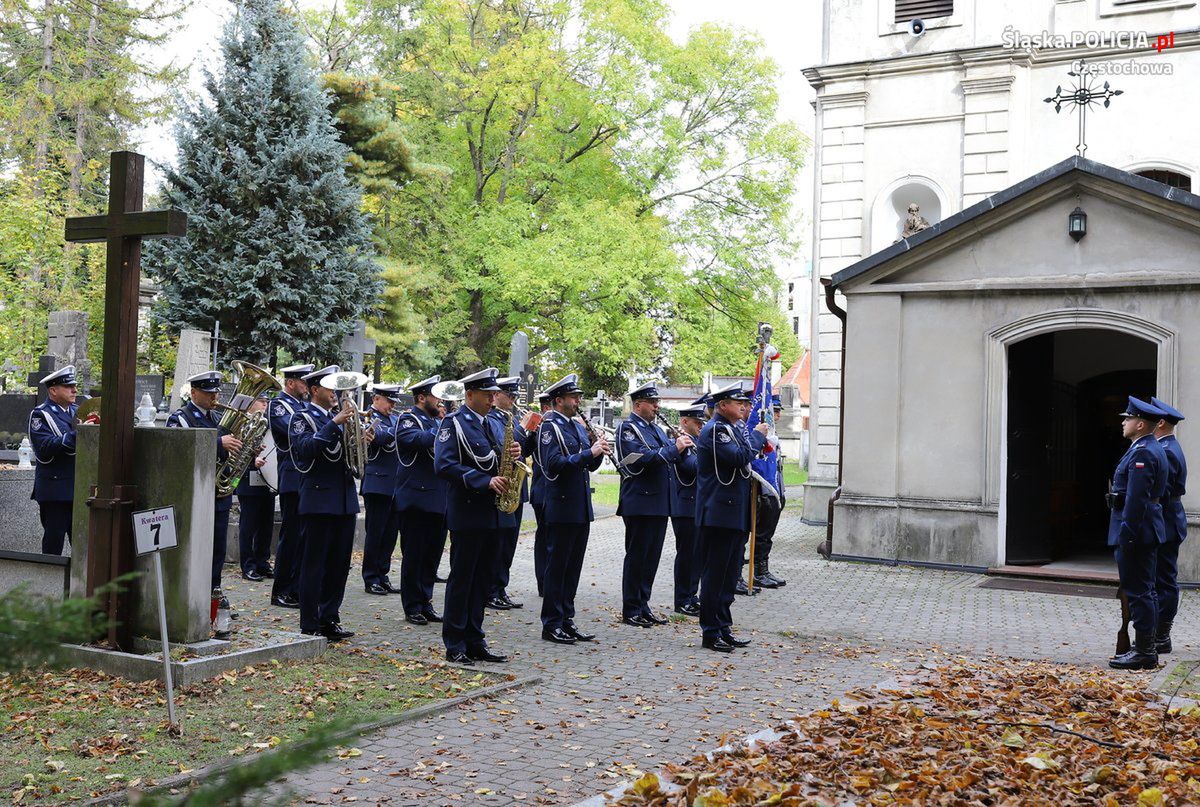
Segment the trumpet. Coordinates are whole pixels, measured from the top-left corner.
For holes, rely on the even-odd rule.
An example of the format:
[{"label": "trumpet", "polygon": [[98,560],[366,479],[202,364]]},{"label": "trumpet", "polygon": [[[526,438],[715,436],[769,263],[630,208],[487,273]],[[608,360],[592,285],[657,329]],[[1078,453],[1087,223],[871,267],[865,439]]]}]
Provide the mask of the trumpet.
[{"label": "trumpet", "polygon": [[355,390],[360,390],[369,379],[365,374],[356,372],[338,372],[323,377],[320,382],[321,386],[338,392],[339,407],[343,409],[348,408],[354,414],[345,423],[342,430],[344,457],[347,466],[355,477],[360,479],[365,475],[366,453],[365,443],[374,436],[369,426],[369,416],[364,427],[364,413],[356,398]]}]

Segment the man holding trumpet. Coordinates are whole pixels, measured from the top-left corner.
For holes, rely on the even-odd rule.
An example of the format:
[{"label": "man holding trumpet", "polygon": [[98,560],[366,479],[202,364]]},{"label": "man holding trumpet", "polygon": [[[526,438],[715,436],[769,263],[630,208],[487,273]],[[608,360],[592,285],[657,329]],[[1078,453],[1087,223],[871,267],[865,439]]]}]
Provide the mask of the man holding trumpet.
[{"label": "man holding trumpet", "polygon": [[[292,417],[290,431],[291,455],[300,474],[299,513],[303,533],[299,588],[301,631],[307,635],[323,635],[331,641],[339,641],[355,635],[340,624],[339,610],[343,599],[350,566],[356,520],[359,509],[354,473],[347,462],[343,432],[352,418],[360,418],[361,414],[353,404],[343,404],[339,409],[339,390],[335,385],[345,380],[367,380],[362,374],[343,373],[336,364],[303,376],[310,393],[310,407]],[[362,438],[369,443],[373,438],[373,431],[367,427]],[[341,391],[350,392],[353,386]]]}]

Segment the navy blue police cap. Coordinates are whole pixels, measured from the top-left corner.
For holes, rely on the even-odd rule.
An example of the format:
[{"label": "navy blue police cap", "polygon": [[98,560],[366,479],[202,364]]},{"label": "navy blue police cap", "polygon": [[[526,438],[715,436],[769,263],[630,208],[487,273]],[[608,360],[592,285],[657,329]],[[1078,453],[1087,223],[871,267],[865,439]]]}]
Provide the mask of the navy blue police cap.
[{"label": "navy blue police cap", "polygon": [[327,376],[341,372],[340,366],[336,365],[330,365],[308,373],[302,376],[302,380],[304,380],[309,387],[319,386],[322,379]]},{"label": "navy blue police cap", "polygon": [[680,408],[679,413],[680,417],[688,417],[699,420],[704,420],[707,416],[707,405],[703,404],[695,404]]},{"label": "navy blue police cap", "polygon": [[655,382],[649,382],[632,390],[628,393],[632,401],[641,400],[656,400],[661,398]]},{"label": "navy blue police cap", "polygon": [[515,396],[519,393],[520,389],[521,380],[520,376],[497,378],[496,383],[500,390],[511,395]]},{"label": "navy blue police cap", "polygon": [[498,369],[493,367],[482,370],[460,379],[460,383],[462,383],[465,390],[472,390],[493,392],[501,390],[496,384]]},{"label": "navy blue police cap", "polygon": [[68,365],[58,370],[54,371],[41,379],[40,383],[49,388],[53,386],[73,386],[77,385],[76,376],[76,370],[74,365]]},{"label": "navy blue police cap", "polygon": [[562,379],[547,387],[543,393],[550,399],[573,394],[582,394],[583,390],[578,385],[578,375],[573,373],[566,376]]},{"label": "navy blue police cap", "polygon": [[1158,407],[1129,395],[1126,410],[1119,414],[1126,418],[1132,417],[1146,420],[1155,421],[1163,418],[1167,413]]},{"label": "navy blue police cap", "polygon": [[219,391],[222,380],[222,374],[216,371],[206,371],[193,375],[186,379],[192,388],[207,392],[215,392]]},{"label": "navy blue police cap", "polygon": [[419,394],[430,394],[433,387],[441,381],[440,375],[434,375],[418,382],[408,387],[408,392],[415,396]]},{"label": "navy blue police cap", "polygon": [[1164,419],[1172,424],[1176,424],[1186,419],[1184,415],[1178,410],[1156,397],[1152,397],[1150,403],[1165,413]]},{"label": "navy blue police cap", "polygon": [[739,381],[726,386],[717,390],[711,392],[710,396],[714,404],[722,400],[728,400],[744,402],[749,402],[751,399],[749,394],[744,388],[743,383]]},{"label": "navy blue police cap", "polygon": [[279,371],[284,378],[301,379],[307,374],[311,372],[315,369],[315,365],[311,364],[298,364],[282,368]]}]

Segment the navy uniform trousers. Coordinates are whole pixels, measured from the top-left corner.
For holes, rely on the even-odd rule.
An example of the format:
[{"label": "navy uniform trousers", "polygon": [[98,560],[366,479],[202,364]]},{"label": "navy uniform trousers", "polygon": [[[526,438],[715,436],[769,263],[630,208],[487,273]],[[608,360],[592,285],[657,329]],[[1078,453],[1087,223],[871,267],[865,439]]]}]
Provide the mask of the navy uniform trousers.
[{"label": "navy uniform trousers", "polygon": [[257,572],[261,574],[270,571],[270,556],[274,522],[275,496],[269,493],[264,495],[252,494],[238,496],[240,508],[239,531],[239,553],[242,573]]},{"label": "navy uniform trousers", "polygon": [[42,553],[52,555],[62,555],[65,543],[70,542],[72,529],[73,501],[48,501],[38,503],[40,520],[43,530],[42,545]]},{"label": "navy uniform trousers", "polygon": [[701,564],[695,519],[690,517],[674,516],[670,519],[674,534],[676,553],[674,564],[674,605],[677,609],[688,604],[698,604],[698,592]]},{"label": "navy uniform trousers", "polygon": [[365,587],[374,584],[390,583],[390,572],[392,557],[396,546],[399,527],[399,514],[393,509],[393,498],[391,494],[373,493],[363,493],[362,497],[365,505],[365,537],[362,575]]},{"label": "navy uniform trousers", "polygon": [[532,504],[536,526],[534,538],[534,572],[539,597],[544,595],[544,580],[549,556],[548,531],[545,523],[544,506],[540,503]]},{"label": "navy uniform trousers", "polygon": [[575,598],[580,580],[590,532],[590,524],[553,523],[546,525],[548,544],[548,556],[543,588],[544,594],[541,620],[544,628],[551,629],[574,625],[575,609]]},{"label": "navy uniform trousers", "polygon": [[622,617],[653,616],[649,605],[654,579],[660,561],[668,523],[668,516],[622,516],[625,524],[625,553],[622,578]]},{"label": "navy uniform trousers", "polygon": [[436,575],[445,547],[447,531],[445,514],[412,509],[407,509],[397,514],[402,555],[401,562],[401,595],[404,611],[408,614],[419,613],[433,605],[433,593]]},{"label": "navy uniform trousers", "polygon": [[492,588],[500,543],[498,529],[482,530],[455,530],[450,539],[450,574],[446,585],[443,630],[443,638],[447,650],[470,652],[487,647],[483,627],[485,605]]},{"label": "navy uniform trousers", "polygon": [[731,634],[732,621],[731,607],[735,598],[736,585],[741,573],[742,552],[748,536],[741,530],[706,526],[699,529],[698,558],[702,571],[699,590],[700,620],[704,639],[715,639]]},{"label": "navy uniform trousers", "polygon": [[517,521],[517,525],[502,529],[496,555],[496,575],[489,594],[490,599],[506,595],[511,576],[511,568],[515,555],[521,528],[520,524],[523,517],[524,504],[521,504],[513,514]]},{"label": "navy uniform trousers", "polygon": [[279,546],[276,554],[275,576],[272,588],[272,597],[288,596],[299,598],[299,572],[304,550],[304,535],[299,514],[299,491],[291,491],[279,493],[279,501],[281,521]]},{"label": "navy uniform trousers", "polygon": [[303,516],[301,525],[303,548],[299,579],[300,619],[302,631],[316,632],[323,626],[340,622],[340,607],[344,597],[345,585],[349,572],[357,515],[308,514]]}]

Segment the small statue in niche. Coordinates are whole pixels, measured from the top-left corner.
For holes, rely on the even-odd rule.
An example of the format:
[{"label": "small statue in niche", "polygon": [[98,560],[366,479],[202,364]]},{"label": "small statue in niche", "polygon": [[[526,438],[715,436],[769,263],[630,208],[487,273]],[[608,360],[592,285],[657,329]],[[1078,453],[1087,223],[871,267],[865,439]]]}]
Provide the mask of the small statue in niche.
[{"label": "small statue in niche", "polygon": [[899,240],[909,237],[931,226],[929,221],[919,214],[920,208],[918,204],[914,203],[909,203],[907,210],[907,214],[903,231]]}]

